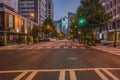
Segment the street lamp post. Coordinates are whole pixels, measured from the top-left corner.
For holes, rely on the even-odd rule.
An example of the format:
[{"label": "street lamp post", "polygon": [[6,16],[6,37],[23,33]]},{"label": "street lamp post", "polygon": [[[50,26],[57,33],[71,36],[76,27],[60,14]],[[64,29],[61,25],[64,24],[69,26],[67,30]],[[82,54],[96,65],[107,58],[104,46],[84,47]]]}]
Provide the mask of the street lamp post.
[{"label": "street lamp post", "polygon": [[117,26],[117,21],[116,17],[117,13],[117,0],[115,0],[115,21],[114,34],[114,42],[113,47],[116,47],[116,41],[117,39],[116,40],[117,36],[116,30]]}]

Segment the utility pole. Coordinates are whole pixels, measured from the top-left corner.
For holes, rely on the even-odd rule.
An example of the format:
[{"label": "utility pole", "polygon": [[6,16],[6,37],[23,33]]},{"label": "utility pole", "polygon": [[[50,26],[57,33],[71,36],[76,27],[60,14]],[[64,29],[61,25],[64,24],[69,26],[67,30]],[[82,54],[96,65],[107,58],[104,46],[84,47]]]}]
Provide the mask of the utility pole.
[{"label": "utility pole", "polygon": [[116,34],[117,22],[117,17],[116,19],[117,11],[117,0],[115,0],[115,21],[114,34],[114,42],[113,47],[117,47],[116,46],[117,34]]}]

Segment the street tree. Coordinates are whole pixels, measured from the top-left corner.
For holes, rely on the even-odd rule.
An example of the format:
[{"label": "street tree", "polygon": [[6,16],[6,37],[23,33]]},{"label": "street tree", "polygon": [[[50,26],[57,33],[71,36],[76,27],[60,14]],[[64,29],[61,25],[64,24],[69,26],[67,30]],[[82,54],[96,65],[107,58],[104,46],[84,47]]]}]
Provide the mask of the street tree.
[{"label": "street tree", "polygon": [[84,41],[84,43],[86,39],[90,41],[93,41],[94,36],[93,31],[94,30],[97,28],[102,27],[100,26],[106,25],[106,24],[109,20],[111,17],[112,16],[108,13],[106,13],[104,8],[100,2],[98,1],[100,0],[81,0],[80,5],[77,10],[77,13],[76,13],[74,18],[72,19],[75,20],[76,26],[77,24],[77,30],[75,31],[80,30],[81,34],[82,38],[83,36]]},{"label": "street tree", "polygon": [[38,42],[39,38],[40,28],[38,26],[34,26],[32,29],[33,42],[35,43]]},{"label": "street tree", "polygon": [[45,35],[45,38],[49,39],[48,38],[49,36],[50,38],[52,33],[55,29],[53,24],[53,20],[50,18],[46,18],[48,19],[45,19],[43,26],[43,31]]}]

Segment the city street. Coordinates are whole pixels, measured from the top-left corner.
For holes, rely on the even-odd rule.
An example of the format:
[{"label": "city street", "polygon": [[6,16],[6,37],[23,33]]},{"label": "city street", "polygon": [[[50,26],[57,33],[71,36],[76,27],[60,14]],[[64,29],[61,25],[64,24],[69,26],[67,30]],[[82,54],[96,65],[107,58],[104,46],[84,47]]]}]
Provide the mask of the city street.
[{"label": "city street", "polygon": [[19,45],[12,46],[0,47],[0,80],[120,80],[120,55],[113,54],[108,52],[106,52],[89,47],[85,47],[81,45],[78,45],[78,43],[68,40],[62,40],[58,41],[42,42],[38,44],[23,45],[17,46]]}]

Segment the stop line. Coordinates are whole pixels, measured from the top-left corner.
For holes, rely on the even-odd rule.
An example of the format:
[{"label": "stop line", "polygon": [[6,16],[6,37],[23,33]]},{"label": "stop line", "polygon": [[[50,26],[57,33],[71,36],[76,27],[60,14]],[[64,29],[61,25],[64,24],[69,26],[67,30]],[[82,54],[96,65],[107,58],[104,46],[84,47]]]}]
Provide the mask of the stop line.
[{"label": "stop line", "polygon": [[[59,72],[59,75],[58,80],[65,80],[66,72],[68,71],[70,75],[70,80],[77,80],[76,71],[78,72],[83,71],[94,71],[101,79],[102,80],[111,80],[104,74],[108,74],[107,75],[111,77],[109,78],[112,78],[114,80],[120,80],[120,78],[117,77],[119,76],[115,76],[111,71],[115,71],[113,70],[118,71],[120,72],[120,68],[82,68],[80,69],[55,69],[41,70],[15,70],[11,71],[13,70],[9,71],[0,71],[0,74],[3,74],[8,73],[6,74],[11,73],[17,73],[21,72],[21,74],[20,74],[13,79],[14,80],[20,80],[25,76],[26,76],[27,73],[31,72],[26,78],[25,80],[31,80],[35,79],[33,78],[37,76],[36,75],[40,72],[42,73],[43,72],[50,72],[52,74],[54,72]],[[47,75],[46,76],[47,78]]]}]

